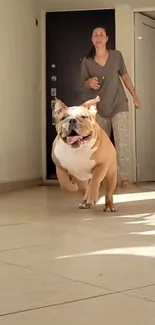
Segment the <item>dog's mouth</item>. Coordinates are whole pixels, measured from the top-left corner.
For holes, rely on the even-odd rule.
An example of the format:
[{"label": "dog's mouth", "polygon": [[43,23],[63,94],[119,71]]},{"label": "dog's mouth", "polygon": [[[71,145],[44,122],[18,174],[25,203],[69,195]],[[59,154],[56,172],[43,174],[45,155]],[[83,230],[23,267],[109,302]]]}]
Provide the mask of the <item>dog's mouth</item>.
[{"label": "dog's mouth", "polygon": [[77,133],[76,131],[72,130],[72,131],[65,139],[64,137],[64,141],[69,145],[74,146],[80,145],[83,141],[83,143],[87,141],[91,138],[91,132],[90,134],[86,136],[82,136]]}]

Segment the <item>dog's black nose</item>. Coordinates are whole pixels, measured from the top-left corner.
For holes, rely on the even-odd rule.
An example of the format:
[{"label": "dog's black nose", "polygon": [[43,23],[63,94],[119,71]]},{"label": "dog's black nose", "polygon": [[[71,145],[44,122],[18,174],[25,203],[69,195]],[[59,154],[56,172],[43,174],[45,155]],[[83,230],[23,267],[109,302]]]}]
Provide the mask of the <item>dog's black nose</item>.
[{"label": "dog's black nose", "polygon": [[75,125],[76,121],[76,119],[74,118],[72,119],[70,119],[69,124],[71,125]]}]

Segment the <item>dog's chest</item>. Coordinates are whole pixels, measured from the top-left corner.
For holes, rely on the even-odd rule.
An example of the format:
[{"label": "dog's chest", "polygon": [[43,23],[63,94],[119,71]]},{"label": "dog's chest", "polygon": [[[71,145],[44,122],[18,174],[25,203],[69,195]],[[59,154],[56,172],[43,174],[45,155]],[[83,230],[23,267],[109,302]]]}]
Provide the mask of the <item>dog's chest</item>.
[{"label": "dog's chest", "polygon": [[91,156],[93,152],[92,148],[93,142],[91,141],[85,146],[74,149],[69,146],[66,144],[60,139],[59,139],[56,144],[54,151],[56,157],[63,168],[67,169],[68,172],[73,176],[82,181],[88,180],[92,177],[92,173],[91,172],[95,164],[95,161],[91,160]]}]

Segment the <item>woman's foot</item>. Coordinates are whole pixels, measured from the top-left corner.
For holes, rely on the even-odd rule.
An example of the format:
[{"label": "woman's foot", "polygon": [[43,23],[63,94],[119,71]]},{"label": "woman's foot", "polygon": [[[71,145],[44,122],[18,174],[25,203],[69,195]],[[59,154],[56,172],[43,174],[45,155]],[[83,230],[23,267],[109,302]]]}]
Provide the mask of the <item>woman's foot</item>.
[{"label": "woman's foot", "polygon": [[126,188],[130,188],[134,185],[131,183],[127,180],[122,180],[120,186],[121,184],[121,187]]}]

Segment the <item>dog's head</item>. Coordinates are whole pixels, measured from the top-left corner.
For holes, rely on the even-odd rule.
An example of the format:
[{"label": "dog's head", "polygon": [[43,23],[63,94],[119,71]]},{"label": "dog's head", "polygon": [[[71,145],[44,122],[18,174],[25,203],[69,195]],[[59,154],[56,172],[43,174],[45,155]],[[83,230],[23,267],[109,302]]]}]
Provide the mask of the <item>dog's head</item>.
[{"label": "dog's head", "polygon": [[58,134],[63,141],[74,148],[80,147],[80,146],[84,145],[93,138],[95,138],[95,120],[97,111],[96,109],[96,105],[100,100],[99,95],[94,99],[90,100],[79,106],[68,107],[58,99],[56,99],[55,108],[55,115],[56,129]]}]

